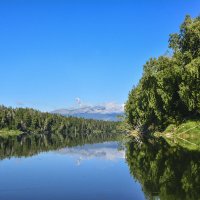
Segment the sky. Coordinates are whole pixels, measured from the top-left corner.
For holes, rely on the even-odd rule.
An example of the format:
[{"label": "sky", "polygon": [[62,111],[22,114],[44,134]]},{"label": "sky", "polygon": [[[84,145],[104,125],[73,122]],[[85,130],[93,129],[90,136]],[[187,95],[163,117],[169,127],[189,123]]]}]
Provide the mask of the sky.
[{"label": "sky", "polygon": [[19,107],[30,107],[45,111],[51,111],[56,109],[72,107],[76,105],[77,99],[85,104],[90,105],[108,104],[112,102],[115,106],[123,104],[127,100],[128,94],[132,87],[137,84],[142,75],[143,66],[150,57],[157,57],[166,53],[168,49],[168,41],[170,33],[178,32],[180,24],[182,23],[186,14],[196,17],[200,14],[200,0],[100,0],[31,0],[27,1],[19,0],[0,0],[0,84],[1,88],[0,103],[6,106]]}]

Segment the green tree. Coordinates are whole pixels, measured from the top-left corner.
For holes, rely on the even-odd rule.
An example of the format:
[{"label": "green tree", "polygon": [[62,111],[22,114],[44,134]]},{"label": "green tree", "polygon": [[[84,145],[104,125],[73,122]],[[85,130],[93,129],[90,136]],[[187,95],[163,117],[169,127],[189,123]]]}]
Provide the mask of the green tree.
[{"label": "green tree", "polygon": [[180,28],[180,33],[171,34],[169,40],[169,47],[173,49],[173,53],[172,56],[161,56],[157,58],[152,58],[144,65],[143,74],[137,86],[133,88],[129,94],[128,100],[125,107],[127,121],[134,129],[138,129],[142,132],[145,132],[157,130],[161,130],[171,123],[179,123],[186,118],[195,116],[200,117],[200,17],[193,19],[187,15],[184,21]]}]

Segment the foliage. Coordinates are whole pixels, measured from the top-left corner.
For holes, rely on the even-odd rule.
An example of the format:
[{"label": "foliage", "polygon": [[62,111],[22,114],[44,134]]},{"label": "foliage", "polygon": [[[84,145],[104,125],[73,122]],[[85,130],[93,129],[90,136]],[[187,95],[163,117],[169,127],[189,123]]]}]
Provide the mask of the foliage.
[{"label": "foliage", "polygon": [[5,137],[6,138],[10,136],[16,136],[21,134],[21,131],[17,130],[11,130],[5,129],[1,129],[0,132],[0,137]]},{"label": "foliage", "polygon": [[173,54],[171,57],[161,56],[156,59],[152,57],[144,66],[143,75],[137,86],[130,91],[128,100],[125,107],[127,122],[131,125],[133,129],[140,129],[141,132],[160,130],[162,130],[170,124],[177,124],[187,118],[195,117],[200,118],[200,17],[192,19],[190,16],[186,16],[185,20],[180,28],[180,33],[172,34],[170,35],[169,46],[173,50]]},{"label": "foliage", "polygon": [[70,117],[66,117],[59,115],[47,113],[44,113],[31,109],[16,108],[16,109],[4,107],[5,106],[0,106],[0,136],[5,136],[12,132],[18,133],[34,134],[59,135],[65,138],[71,139],[78,138],[86,138],[93,137],[102,138],[106,138],[115,137],[121,134],[117,129],[119,122],[112,122],[88,119]]}]

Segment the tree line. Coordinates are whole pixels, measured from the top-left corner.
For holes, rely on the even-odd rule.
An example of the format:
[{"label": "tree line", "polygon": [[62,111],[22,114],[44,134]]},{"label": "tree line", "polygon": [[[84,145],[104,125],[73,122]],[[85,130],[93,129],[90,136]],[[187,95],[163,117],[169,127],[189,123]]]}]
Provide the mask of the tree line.
[{"label": "tree line", "polygon": [[171,34],[169,38],[169,44],[170,52],[163,56],[156,58],[150,58],[143,67],[143,74],[137,86],[132,89],[129,94],[128,100],[125,107],[127,123],[134,129],[137,129],[141,132],[145,132],[158,130],[162,130],[170,124],[177,124],[188,118],[200,118],[200,16],[193,18],[186,16],[184,22],[181,24],[179,33]]},{"label": "tree line", "polygon": [[118,122],[104,121],[88,119],[79,118],[71,117],[66,117],[56,114],[44,113],[33,109],[25,108],[9,108],[4,106],[0,106],[0,129],[14,130],[18,130],[25,134],[40,134],[59,135],[65,138],[71,139],[78,138],[88,138],[92,137],[103,138],[108,138],[115,137],[121,133],[117,128],[119,124]]}]

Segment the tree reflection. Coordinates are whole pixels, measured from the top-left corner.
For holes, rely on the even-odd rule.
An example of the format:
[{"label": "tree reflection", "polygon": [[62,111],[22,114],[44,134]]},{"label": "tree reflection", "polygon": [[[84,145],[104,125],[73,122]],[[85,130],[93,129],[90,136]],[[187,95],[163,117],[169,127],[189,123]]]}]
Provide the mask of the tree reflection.
[{"label": "tree reflection", "polygon": [[31,156],[37,154],[41,152],[60,149],[67,146],[67,147],[71,147],[79,145],[90,144],[108,141],[114,141],[118,139],[117,137],[113,137],[113,135],[104,138],[96,136],[96,135],[83,138],[84,137],[78,137],[74,138],[64,137],[63,135],[59,134],[26,134],[15,137],[1,138],[0,139],[0,159],[8,158],[11,157],[16,156],[14,157]]},{"label": "tree reflection", "polygon": [[146,141],[139,147],[136,143],[132,141],[127,144],[126,157],[127,162],[129,166],[131,175],[139,182],[141,183],[142,187],[147,199],[165,199],[169,200],[176,199],[195,199],[195,200],[200,198],[200,153],[196,151],[188,151],[179,147],[172,147],[167,144],[164,140],[160,139],[160,140],[151,139]]}]

